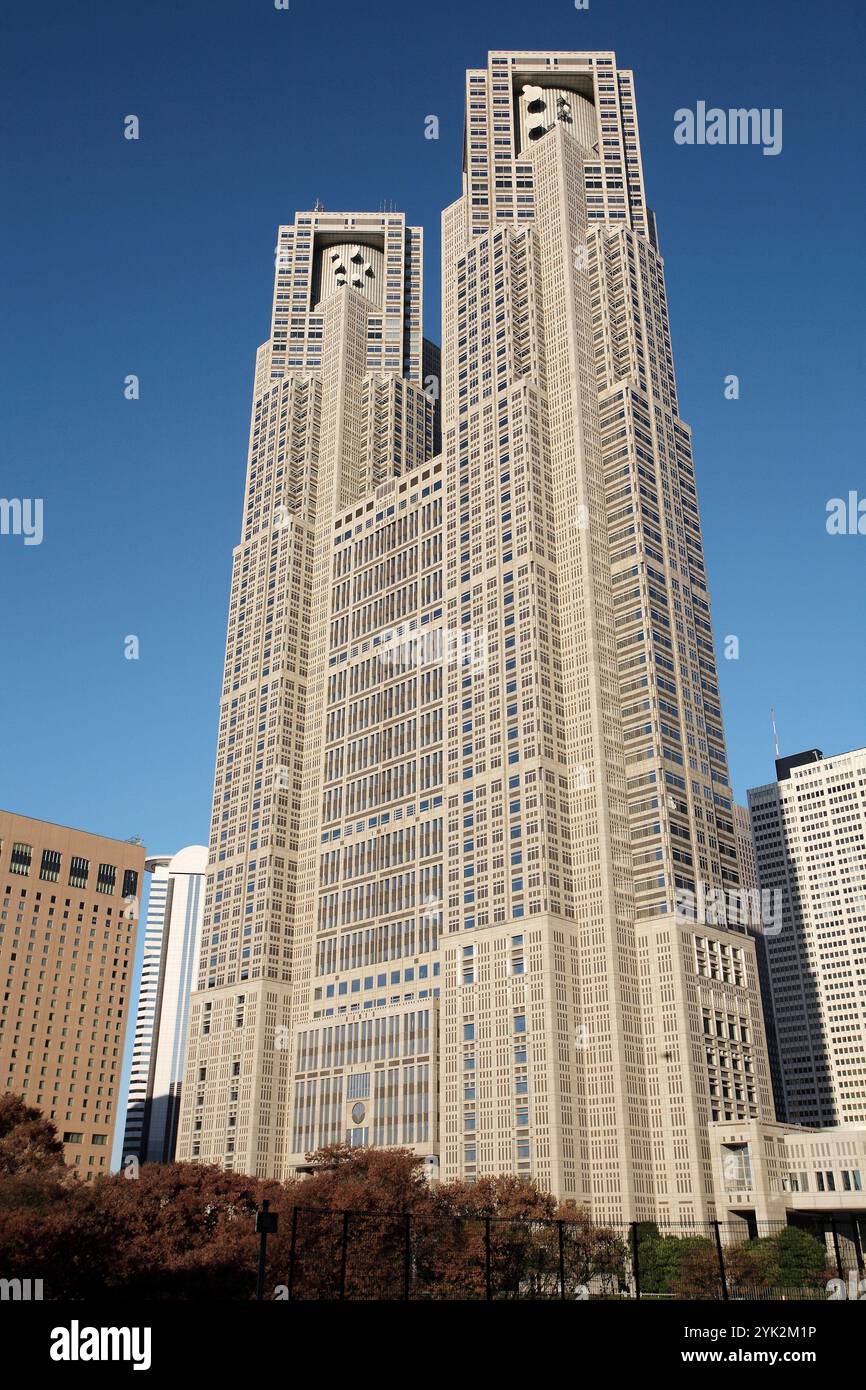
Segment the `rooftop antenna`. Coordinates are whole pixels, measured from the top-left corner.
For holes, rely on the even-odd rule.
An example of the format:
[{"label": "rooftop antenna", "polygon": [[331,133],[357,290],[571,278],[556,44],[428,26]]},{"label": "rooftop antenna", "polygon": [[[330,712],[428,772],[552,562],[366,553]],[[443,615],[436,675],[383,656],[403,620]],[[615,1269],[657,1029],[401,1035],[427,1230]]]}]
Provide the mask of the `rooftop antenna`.
[{"label": "rooftop antenna", "polygon": [[318,213],[325,211],[324,203],[318,197],[315,199],[313,211]]},{"label": "rooftop antenna", "polygon": [[771,720],[774,744],[775,754],[776,759],[780,757],[779,742],[776,723],[776,715],[775,708],[771,708]]}]

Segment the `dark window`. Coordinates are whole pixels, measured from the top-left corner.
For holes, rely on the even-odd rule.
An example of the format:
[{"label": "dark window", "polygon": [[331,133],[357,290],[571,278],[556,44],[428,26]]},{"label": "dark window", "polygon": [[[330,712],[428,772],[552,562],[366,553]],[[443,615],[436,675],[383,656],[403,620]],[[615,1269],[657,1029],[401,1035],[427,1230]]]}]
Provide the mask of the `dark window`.
[{"label": "dark window", "polygon": [[70,886],[81,888],[86,887],[89,873],[89,860],[83,857],[73,855],[71,861],[69,875],[69,882]]},{"label": "dark window", "polygon": [[138,877],[137,870],[126,869],[123,876],[122,895],[125,898],[135,897],[137,895]]},{"label": "dark window", "polygon": [[10,862],[10,869],[13,874],[25,876],[29,875],[29,870],[32,858],[32,846],[23,843],[15,842],[12,847]]},{"label": "dark window", "polygon": [[104,863],[100,863],[98,872],[96,888],[97,892],[104,893],[113,894],[115,886],[117,869],[114,865]]},{"label": "dark window", "polygon": [[42,860],[40,872],[40,879],[52,882],[57,882],[59,878],[59,873],[61,861],[61,853],[55,850],[45,849],[42,854]]}]

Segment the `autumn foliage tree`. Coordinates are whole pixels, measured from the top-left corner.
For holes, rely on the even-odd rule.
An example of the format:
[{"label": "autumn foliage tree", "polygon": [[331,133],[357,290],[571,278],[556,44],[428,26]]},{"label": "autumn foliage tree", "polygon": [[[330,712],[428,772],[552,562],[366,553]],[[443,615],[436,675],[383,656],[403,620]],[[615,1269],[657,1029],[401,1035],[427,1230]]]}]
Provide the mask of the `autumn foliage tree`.
[{"label": "autumn foliage tree", "polygon": [[[427,1182],[423,1159],[409,1150],[327,1147],[309,1156],[309,1175],[282,1184],[198,1164],[143,1164],[134,1178],[122,1173],[81,1182],[66,1165],[54,1127],[20,1097],[0,1096],[0,1272],[5,1278],[42,1279],[47,1299],[247,1299],[253,1296],[258,1248],[253,1216],[266,1197],[280,1224],[268,1243],[267,1297],[301,1299],[402,1299],[454,1300],[580,1297],[587,1286],[596,1295],[617,1296],[630,1282],[630,1251],[621,1231],[592,1224],[586,1211],[558,1203],[527,1178],[510,1175],[444,1184]],[[769,1284],[789,1288],[820,1284],[827,1275],[823,1243],[794,1229],[725,1248],[726,1270],[731,1290]],[[663,1235],[649,1223],[638,1232],[642,1289],[692,1298],[719,1296],[718,1251],[707,1237]]]},{"label": "autumn foliage tree", "polygon": [[266,1197],[279,1219],[278,1233],[268,1241],[267,1296],[285,1298],[290,1278],[295,1299],[401,1299],[410,1287],[413,1299],[482,1299],[489,1289],[495,1298],[559,1297],[563,1272],[567,1297],[591,1280],[615,1293],[624,1276],[625,1246],[613,1232],[591,1226],[583,1212],[558,1204],[527,1179],[509,1175],[479,1179],[476,1183],[431,1184],[426,1180],[423,1159],[409,1150],[329,1147],[310,1155],[310,1175],[281,1185],[199,1164],[143,1164],[133,1178],[125,1172],[81,1182],[65,1167],[54,1127],[17,1097],[0,1100],[0,1264],[4,1277],[42,1279],[46,1297],[57,1299],[242,1299],[252,1297],[258,1247],[253,1215]]},{"label": "autumn foliage tree", "polygon": [[[287,1287],[291,1263],[292,1297],[325,1299],[338,1297],[391,1299],[401,1297],[405,1281],[407,1216],[412,1230],[419,1235],[430,1223],[433,1210],[432,1189],[424,1177],[423,1160],[409,1150],[354,1148],[335,1144],[310,1155],[310,1176],[285,1186],[275,1206],[281,1215],[279,1255],[285,1252],[284,1281]],[[295,1224],[294,1260],[291,1256],[291,1224]]]},{"label": "autumn foliage tree", "polygon": [[402,1298],[408,1286],[413,1298],[455,1300],[486,1298],[489,1283],[492,1298],[559,1297],[564,1283],[566,1297],[577,1296],[579,1288],[594,1279],[597,1286],[616,1293],[625,1281],[626,1245],[612,1230],[590,1226],[585,1212],[572,1207],[558,1207],[552,1195],[541,1192],[531,1180],[512,1175],[479,1178],[475,1183],[428,1184],[420,1157],[406,1150],[353,1149],[337,1146],[311,1156],[312,1176],[289,1192],[289,1202],[300,1205],[295,1220],[295,1253],[291,1262],[293,1298]]},{"label": "autumn foliage tree", "polygon": [[53,1123],[45,1118],[38,1109],[28,1106],[22,1097],[11,1093],[5,1093],[0,1098],[0,1179],[36,1174],[55,1173],[63,1169],[63,1148]]}]

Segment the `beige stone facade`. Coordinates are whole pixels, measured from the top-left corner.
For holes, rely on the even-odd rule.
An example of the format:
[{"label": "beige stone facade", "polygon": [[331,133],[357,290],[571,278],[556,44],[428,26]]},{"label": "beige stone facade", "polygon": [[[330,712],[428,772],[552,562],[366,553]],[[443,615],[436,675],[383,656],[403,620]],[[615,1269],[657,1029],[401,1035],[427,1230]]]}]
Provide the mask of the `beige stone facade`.
[{"label": "beige stone facade", "polygon": [[850,1232],[853,1221],[866,1237],[866,1127],[842,1126],[818,1130],[795,1125],[750,1121],[733,1123],[719,1122],[710,1125],[710,1136],[718,1218],[730,1224],[736,1216],[756,1223],[785,1222],[792,1218],[836,1219],[842,1232]]},{"label": "beige stone facade", "polygon": [[[306,213],[281,232],[272,338],[258,356],[243,546],[235,557],[202,964],[193,1010],[179,1154],[280,1175],[303,1167],[305,1151],[325,1142],[413,1144],[445,1178],[521,1172],[606,1219],[704,1219],[715,1211],[708,1122],[772,1116],[753,944],[745,931],[679,919],[678,892],[740,883],[688,427],[679,419],[664,284],[654,219],[646,208],[632,78],[609,53],[491,53],[486,68],[468,72],[463,194],[443,215],[443,331],[440,448],[435,359],[420,335],[420,234],[394,215]],[[733,1046],[708,1048],[718,1026]],[[288,787],[272,789],[279,764]]]}]

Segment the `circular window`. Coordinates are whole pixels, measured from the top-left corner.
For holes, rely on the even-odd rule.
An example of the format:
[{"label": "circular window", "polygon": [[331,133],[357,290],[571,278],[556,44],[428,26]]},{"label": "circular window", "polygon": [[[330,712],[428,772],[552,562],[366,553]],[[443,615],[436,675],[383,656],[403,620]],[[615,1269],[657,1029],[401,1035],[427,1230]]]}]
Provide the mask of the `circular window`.
[{"label": "circular window", "polygon": [[351,1115],[352,1119],[355,1124],[359,1124],[364,1120],[366,1112],[364,1104],[359,1101],[355,1103],[352,1108]]}]

